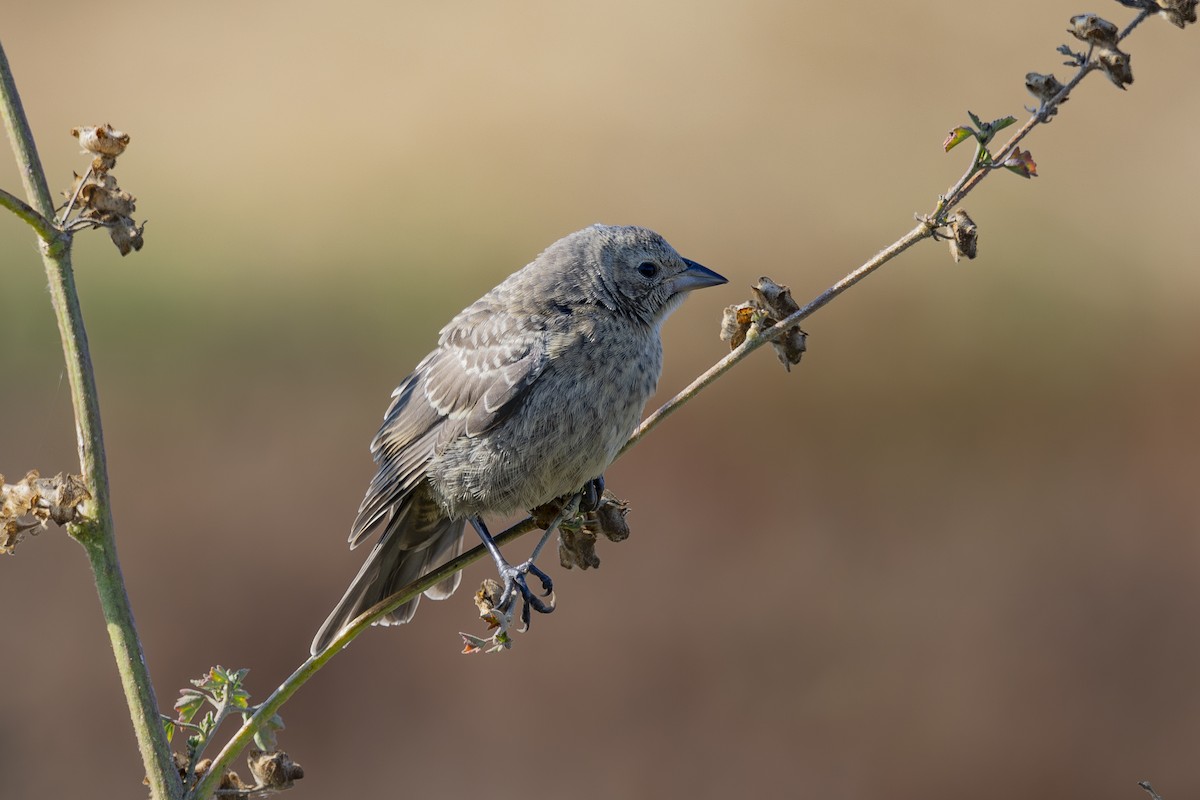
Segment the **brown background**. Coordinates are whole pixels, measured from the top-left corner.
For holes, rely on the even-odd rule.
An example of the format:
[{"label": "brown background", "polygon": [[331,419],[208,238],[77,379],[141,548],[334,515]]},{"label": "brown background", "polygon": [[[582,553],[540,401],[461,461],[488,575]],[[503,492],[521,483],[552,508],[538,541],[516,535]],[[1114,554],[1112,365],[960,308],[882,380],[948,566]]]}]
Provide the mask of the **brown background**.
[{"label": "brown background", "polygon": [[[1030,143],[1042,176],[1030,182],[999,174],[966,204],[982,229],[979,260],[955,266],[942,245],[924,244],[812,319],[809,357],[789,376],[764,352],[709,391],[611,469],[608,484],[633,505],[631,540],[602,548],[599,572],[554,572],[561,607],[502,657],[459,656],[457,630],[479,630],[468,594],[424,606],[411,627],[367,634],[286,706],[283,745],[308,771],[295,797],[384,796],[508,797],[1139,798],[1136,780],[1150,777],[1170,800],[1200,792],[1198,667],[1200,288],[1195,252],[1199,36],[1153,20],[1129,42],[1137,83],[1125,94],[1095,75]],[[211,663],[251,667],[250,688],[261,699],[303,659],[310,637],[361,561],[343,539],[372,468],[366,449],[394,385],[429,348],[444,320],[559,236],[595,221],[647,224],[732,282],[694,297],[667,325],[663,399],[720,356],[718,313],[767,273],[809,298],[903,232],[963,170],[966,153],[942,154],[941,138],[966,115],[1022,114],[1026,70],[1058,71],[1067,17],[1090,9],[1130,18],[1116,3],[1089,9],[1058,0],[1015,3],[416,3],[88,4],[69,1],[7,9],[1,32],[56,190],[86,165],[68,128],[108,120],[134,137],[117,173],[149,222],[145,251],[121,260],[101,233],[79,237],[76,263],[100,384],[123,563],[162,706]],[[0,562],[0,797],[137,796],[142,775],[82,551],[54,529]],[[28,230],[6,214],[0,225],[0,473],[70,470],[75,461],[68,395],[39,263]],[[12,163],[0,158],[0,186],[20,191]]]}]

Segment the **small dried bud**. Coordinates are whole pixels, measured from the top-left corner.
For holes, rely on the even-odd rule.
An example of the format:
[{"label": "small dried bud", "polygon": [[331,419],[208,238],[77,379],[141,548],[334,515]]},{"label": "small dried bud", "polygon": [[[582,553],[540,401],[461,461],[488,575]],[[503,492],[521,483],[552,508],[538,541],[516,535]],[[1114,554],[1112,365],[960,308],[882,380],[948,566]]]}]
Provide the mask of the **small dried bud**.
[{"label": "small dried bud", "polygon": [[136,198],[129,193],[116,188],[104,188],[99,185],[90,183],[82,187],[80,194],[80,203],[85,209],[99,213],[128,217],[135,211]]},{"label": "small dried bud", "polygon": [[132,251],[140,251],[144,245],[143,232],[145,225],[137,226],[130,218],[123,216],[117,216],[110,230],[110,237],[123,257]]},{"label": "small dried bud", "polygon": [[577,565],[584,570],[591,568],[599,568],[600,560],[595,551],[597,536],[595,532],[585,527],[574,528],[562,527],[559,531],[558,550],[561,566],[565,569],[570,569]]},{"label": "small dried bud", "polygon": [[752,329],[757,330],[755,318],[756,314],[761,318],[762,314],[753,303],[746,302],[728,306],[723,313],[720,334],[720,339],[728,343],[731,350],[735,349],[745,341]]},{"label": "small dried bud", "polygon": [[1197,8],[1198,0],[1156,0],[1157,4],[1161,10],[1159,15],[1172,24],[1182,29],[1188,24],[1197,22]]},{"label": "small dried bud", "polygon": [[611,542],[620,542],[628,538],[630,534],[630,528],[626,519],[629,509],[628,504],[618,499],[610,493],[606,493],[599,506],[594,512],[588,515],[584,525],[602,535]]},{"label": "small dried bud", "polygon": [[495,631],[490,638],[484,638],[460,632],[464,645],[463,654],[500,652],[512,647],[512,640],[508,632],[512,621],[512,603],[507,613],[496,608],[503,594],[503,587],[496,581],[489,578],[484,580],[474,599],[482,619],[490,630]]},{"label": "small dried bud", "polygon": [[116,157],[123,153],[130,141],[129,135],[114,129],[111,125],[107,124],[102,126],[87,126],[72,128],[70,133],[78,139],[84,150],[98,156]]},{"label": "small dried bud", "polygon": [[252,749],[249,754],[247,761],[252,774],[256,782],[255,788],[272,788],[283,789],[290,788],[294,781],[304,778],[304,772],[301,766],[291,760],[287,753],[282,751],[268,752]]},{"label": "small dried bud", "polygon": [[51,521],[63,526],[77,519],[82,504],[91,498],[81,476],[59,474],[52,478],[42,479],[36,470],[29,472],[22,481],[11,485],[4,482],[4,478],[0,474],[0,554],[11,554],[26,531],[41,527]]},{"label": "small dried bud", "polygon": [[[249,790],[255,787],[245,784],[236,771],[227,771],[218,782],[217,790],[236,791]],[[197,762],[195,769],[195,777],[200,780],[211,770],[212,759],[206,758]],[[175,761],[178,767],[182,761],[180,769],[181,777],[186,779],[186,760],[181,756]]]},{"label": "small dried bud", "polygon": [[1070,20],[1070,26],[1067,31],[1080,40],[1097,46],[1115,48],[1117,44],[1118,30],[1117,26],[1093,13],[1086,13],[1073,16]]},{"label": "small dried bud", "polygon": [[1097,59],[1101,68],[1113,84],[1124,90],[1126,85],[1132,84],[1133,80],[1130,63],[1130,56],[1114,47],[1103,49],[1098,53]]},{"label": "small dried bud", "polygon": [[1053,74],[1045,74],[1034,72],[1028,72],[1025,77],[1025,85],[1028,91],[1043,104],[1048,103],[1061,92],[1064,87]]},{"label": "small dried bud", "polygon": [[[756,298],[768,310],[767,324],[772,326],[801,309],[792,297],[788,287],[776,283],[764,275],[753,288]],[[806,333],[797,326],[793,326],[780,337],[771,343],[781,363],[790,371],[791,366],[799,363],[806,349]]]},{"label": "small dried bud", "polygon": [[493,579],[488,578],[482,581],[481,585],[474,598],[475,605],[479,609],[481,617],[492,613],[500,599],[502,595],[503,589],[502,585]]},{"label": "small dried bud", "polygon": [[[748,338],[758,335],[761,330],[771,327],[800,309],[792,297],[788,287],[777,283],[767,277],[761,277],[753,288],[755,300],[728,306],[723,313],[720,338],[729,343],[731,349],[737,348]],[[781,363],[790,371],[791,366],[798,363],[806,349],[806,333],[797,326],[793,326],[771,342]]]},{"label": "small dried bud", "polygon": [[977,254],[977,248],[978,230],[976,225],[965,210],[959,209],[954,214],[951,223],[953,237],[950,241],[950,250],[956,263],[963,257],[969,260],[975,258]]}]

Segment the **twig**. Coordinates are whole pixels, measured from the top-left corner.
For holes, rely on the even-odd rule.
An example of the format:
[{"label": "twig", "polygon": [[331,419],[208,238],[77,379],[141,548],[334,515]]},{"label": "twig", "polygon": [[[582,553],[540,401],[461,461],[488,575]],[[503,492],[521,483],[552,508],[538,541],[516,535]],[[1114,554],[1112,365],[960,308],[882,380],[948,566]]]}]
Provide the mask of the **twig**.
[{"label": "twig", "polygon": [[46,244],[53,244],[62,234],[55,226],[33,208],[19,198],[0,188],[0,206],[8,209],[31,226]]},{"label": "twig", "polygon": [[1149,781],[1144,780],[1138,782],[1138,786],[1147,792],[1150,796],[1151,800],[1163,800],[1163,798],[1154,790]]},{"label": "twig", "polygon": [[[1095,62],[1089,59],[1077,72],[1058,94],[1021,126],[999,150],[1000,154],[1006,154],[1013,150],[1037,125],[1046,123],[1050,117],[1049,112],[1064,102],[1075,87],[1089,74],[1097,68]],[[977,171],[969,180],[946,196],[945,211],[949,210],[962,201],[991,171]],[[1124,30],[1117,37],[1118,42],[1124,39],[1142,22],[1150,16],[1152,12],[1143,8]],[[997,164],[1001,163],[1003,159],[997,159]]]},{"label": "twig", "polygon": [[[126,700],[153,799],[182,798],[182,785],[172,759],[126,589],[116,548],[96,384],[71,264],[70,235],[63,233],[41,247],[54,312],[57,320],[71,392],[82,476],[92,498],[83,508],[86,521],[73,523],[67,528],[88,555]],[[47,221],[55,217],[45,176],[6,56],[0,46],[0,109],[20,168],[23,184],[34,209]]]},{"label": "twig", "polygon": [[[984,179],[1002,165],[1004,159],[998,158],[982,169],[978,162],[984,146],[978,144],[976,153],[966,172],[939,201],[933,215],[860,267],[847,275],[808,304],[756,337],[750,337],[676,395],[647,417],[622,448],[620,454],[625,453],[667,417],[692,399],[701,391],[759,347],[777,339],[847,289],[919,241],[934,237],[937,227],[945,224],[947,215]],[[1047,111],[1061,104],[1079,82],[1096,68],[1093,62],[1081,66],[1077,73],[1050,102],[1031,117],[997,152],[1006,158],[1038,124],[1046,122],[1049,117]],[[1123,39],[1153,12],[1143,8],[1131,23],[1120,33],[1118,40]]]},{"label": "twig", "polygon": [[191,785],[195,778],[196,767],[212,739],[230,713],[235,710],[229,696],[229,688],[227,683],[224,693],[213,717],[213,722],[209,733],[201,739],[199,745],[191,755],[187,769],[187,775],[183,785]]},{"label": "twig", "polygon": [[907,249],[926,238],[932,238],[934,229],[923,222],[858,268],[848,274],[802,308],[756,336],[752,336],[697,378],[687,387],[646,418],[622,448],[619,455],[625,453],[647,434],[706,387],[758,348],[778,338],[846,290]]},{"label": "twig", "polygon": [[80,194],[82,189],[94,172],[94,168],[90,166],[82,178],[78,180],[73,193],[63,210],[62,218],[58,223],[59,227],[67,228],[67,222],[74,205]]},{"label": "twig", "polygon": [[[193,790],[187,795],[187,800],[204,800],[214,793],[222,775],[227,771],[234,758],[249,745],[255,735],[301,687],[331,659],[374,622],[428,589],[485,556],[489,551],[481,544],[423,576],[395,594],[368,609],[345,628],[319,653],[308,658],[262,703],[222,749]],[[536,525],[530,516],[493,537],[497,545],[502,546],[536,529]]]}]

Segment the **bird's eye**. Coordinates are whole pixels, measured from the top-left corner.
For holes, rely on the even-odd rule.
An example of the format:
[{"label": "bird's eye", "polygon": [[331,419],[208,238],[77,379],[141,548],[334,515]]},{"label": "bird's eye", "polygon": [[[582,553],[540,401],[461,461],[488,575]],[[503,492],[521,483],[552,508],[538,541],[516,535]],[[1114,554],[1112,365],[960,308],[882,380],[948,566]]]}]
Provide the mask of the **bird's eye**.
[{"label": "bird's eye", "polygon": [[647,261],[641,263],[637,268],[639,274],[646,278],[654,278],[658,273],[659,269],[658,265],[652,262]]}]

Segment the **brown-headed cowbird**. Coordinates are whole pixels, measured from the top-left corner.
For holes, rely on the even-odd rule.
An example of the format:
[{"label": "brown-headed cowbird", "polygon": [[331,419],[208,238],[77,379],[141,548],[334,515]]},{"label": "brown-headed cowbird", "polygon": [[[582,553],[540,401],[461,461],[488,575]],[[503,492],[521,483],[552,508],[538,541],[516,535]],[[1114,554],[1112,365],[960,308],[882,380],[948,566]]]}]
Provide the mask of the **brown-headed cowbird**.
[{"label": "brown-headed cowbird", "polygon": [[[526,510],[575,493],[601,476],[637,425],[661,373],[661,324],[691,290],[727,282],[722,276],[682,256],[658,234],[645,228],[595,225],[561,239],[455,317],[441,332],[438,344],[399,385],[370,449],[378,466],[348,537],[353,548],[379,527],[383,530],[362,568],[313,641],[312,652],[317,653],[355,617],[460,551],[465,521],[471,521],[487,544],[489,539],[480,516]],[[527,605],[531,599],[523,577],[531,562],[512,569],[492,547],[510,598],[514,577]],[[407,623],[414,613],[419,597],[389,613],[379,624]],[[431,598],[446,598],[458,587],[459,573],[426,591]]]}]

